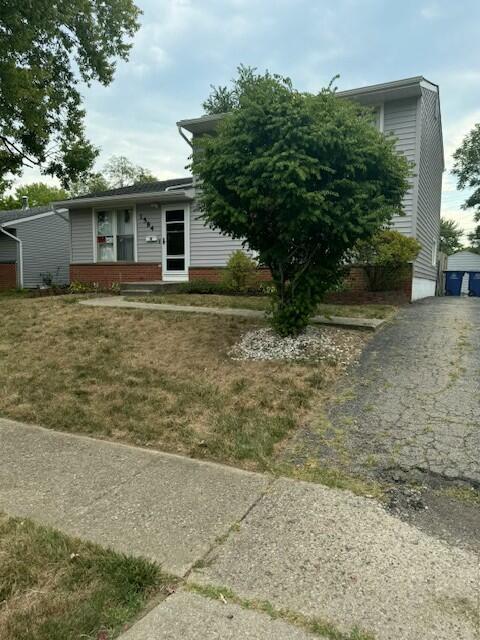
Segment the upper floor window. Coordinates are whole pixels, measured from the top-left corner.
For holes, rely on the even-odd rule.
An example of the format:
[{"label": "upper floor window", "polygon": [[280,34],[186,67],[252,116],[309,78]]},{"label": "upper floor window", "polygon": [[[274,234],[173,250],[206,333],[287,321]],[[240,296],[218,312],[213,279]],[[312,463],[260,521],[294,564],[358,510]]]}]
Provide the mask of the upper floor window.
[{"label": "upper floor window", "polygon": [[123,209],[101,210],[96,211],[96,258],[97,262],[113,262],[118,261],[133,262],[135,259],[135,250],[134,246],[135,242],[135,218],[133,209],[129,208],[121,208]]}]

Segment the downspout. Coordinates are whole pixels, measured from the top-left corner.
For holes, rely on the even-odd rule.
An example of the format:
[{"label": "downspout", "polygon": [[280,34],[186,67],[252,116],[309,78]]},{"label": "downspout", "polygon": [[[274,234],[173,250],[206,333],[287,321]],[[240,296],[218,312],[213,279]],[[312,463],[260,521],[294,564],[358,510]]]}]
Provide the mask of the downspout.
[{"label": "downspout", "polygon": [[23,288],[23,246],[22,242],[19,238],[12,234],[8,232],[2,227],[0,227],[0,231],[4,233],[4,234],[17,242],[19,247],[19,258],[18,262],[19,266],[19,285],[22,290]]},{"label": "downspout", "polygon": [[187,143],[192,149],[193,147],[192,143],[189,139],[184,133],[181,126],[177,126],[178,130],[178,131],[181,136]]},{"label": "downspout", "polygon": [[[68,209],[57,210],[54,204],[51,204],[52,210],[54,214],[58,216],[66,222],[68,223],[69,237],[69,265],[71,265],[72,261],[72,232],[71,221],[70,216],[66,217],[59,211],[68,211]],[[70,282],[70,276],[68,276],[68,282]],[[69,266],[69,272],[71,267]]]}]

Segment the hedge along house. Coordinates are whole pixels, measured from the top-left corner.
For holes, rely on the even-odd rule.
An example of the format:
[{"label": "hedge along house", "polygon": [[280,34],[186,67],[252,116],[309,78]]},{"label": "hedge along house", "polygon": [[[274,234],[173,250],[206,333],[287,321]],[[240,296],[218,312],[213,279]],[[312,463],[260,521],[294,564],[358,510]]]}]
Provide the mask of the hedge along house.
[{"label": "hedge along house", "polygon": [[0,290],[6,290],[16,288],[37,288],[51,280],[55,284],[64,285],[69,283],[70,243],[69,222],[66,210],[55,210],[49,206],[0,211]]},{"label": "hedge along house", "polygon": [[[217,280],[233,251],[242,247],[241,241],[234,240],[206,226],[202,220],[196,197],[198,186],[191,177],[105,191],[56,204],[68,208],[71,222],[71,253],[70,276],[72,281],[93,282],[108,286],[113,283],[132,282],[183,281],[194,279]],[[409,300],[435,295],[437,252],[439,236],[441,187],[444,162],[438,87],[421,77],[412,78],[338,93],[341,98],[357,100],[376,109],[378,128],[385,133],[395,135],[397,151],[405,155],[415,167],[410,189],[404,200],[404,215],[394,218],[393,227],[408,236],[416,237],[423,247],[412,268],[412,274],[407,285]],[[224,114],[179,121],[177,125],[181,135],[187,142],[192,143],[186,132],[193,137],[214,133]],[[355,287],[367,288],[366,278],[355,272],[352,281]]]}]

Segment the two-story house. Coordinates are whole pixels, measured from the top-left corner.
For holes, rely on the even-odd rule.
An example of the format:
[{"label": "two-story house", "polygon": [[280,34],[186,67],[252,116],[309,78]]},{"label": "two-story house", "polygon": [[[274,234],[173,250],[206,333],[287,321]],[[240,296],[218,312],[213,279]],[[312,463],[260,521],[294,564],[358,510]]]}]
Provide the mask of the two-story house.
[{"label": "two-story house", "polygon": [[[71,225],[71,253],[70,276],[72,281],[95,282],[105,285],[121,282],[185,281],[191,279],[217,279],[233,251],[241,247],[241,242],[224,236],[204,224],[196,200],[196,187],[193,179],[189,177],[121,188],[60,202],[55,205],[68,208]],[[442,174],[444,166],[441,119],[438,87],[421,76],[337,93],[341,98],[356,100],[377,109],[377,126],[386,134],[395,135],[397,151],[405,155],[415,166],[410,189],[404,200],[403,215],[395,218],[392,224],[395,229],[420,241],[422,248],[412,268],[411,300],[435,295],[439,233]],[[178,121],[179,132],[190,143],[191,137],[213,132],[224,115],[214,115]]]}]

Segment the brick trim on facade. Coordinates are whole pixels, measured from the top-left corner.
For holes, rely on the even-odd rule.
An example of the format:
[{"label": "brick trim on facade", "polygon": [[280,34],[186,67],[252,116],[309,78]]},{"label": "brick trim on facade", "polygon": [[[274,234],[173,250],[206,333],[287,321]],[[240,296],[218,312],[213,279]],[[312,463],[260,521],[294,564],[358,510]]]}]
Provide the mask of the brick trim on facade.
[{"label": "brick trim on facade", "polygon": [[406,271],[405,276],[395,289],[386,291],[369,291],[369,282],[365,270],[362,266],[353,266],[344,281],[345,290],[327,294],[326,299],[327,302],[349,303],[360,304],[366,303],[403,304],[410,302],[412,297],[412,290],[413,268],[410,264],[409,269]]},{"label": "brick trim on facade", "polygon": [[7,263],[0,263],[0,290],[5,290],[14,289],[17,287],[16,264],[17,263],[11,262]]},{"label": "brick trim on facade", "polygon": [[158,281],[162,279],[162,272],[161,265],[157,263],[92,263],[88,264],[70,264],[70,282],[97,283],[101,286],[110,287],[113,283]]},{"label": "brick trim on facade", "polygon": [[[87,264],[70,264],[70,282],[97,283],[103,287],[110,287],[113,283],[158,281],[162,279],[162,272],[161,265],[157,263],[91,263]],[[412,289],[412,269],[394,291],[369,291],[369,284],[364,268],[360,266],[353,266],[344,282],[346,288],[342,291],[327,294],[325,301],[335,303],[370,303],[403,304],[411,301]],[[224,267],[189,267],[189,281],[200,280],[216,283],[221,282]],[[264,268],[257,271],[257,278],[261,281],[271,281],[271,275],[268,269]],[[15,265],[0,265],[0,267],[13,267],[13,284],[2,288],[12,288],[16,287]],[[0,290],[2,287],[2,277],[0,273]]]}]

